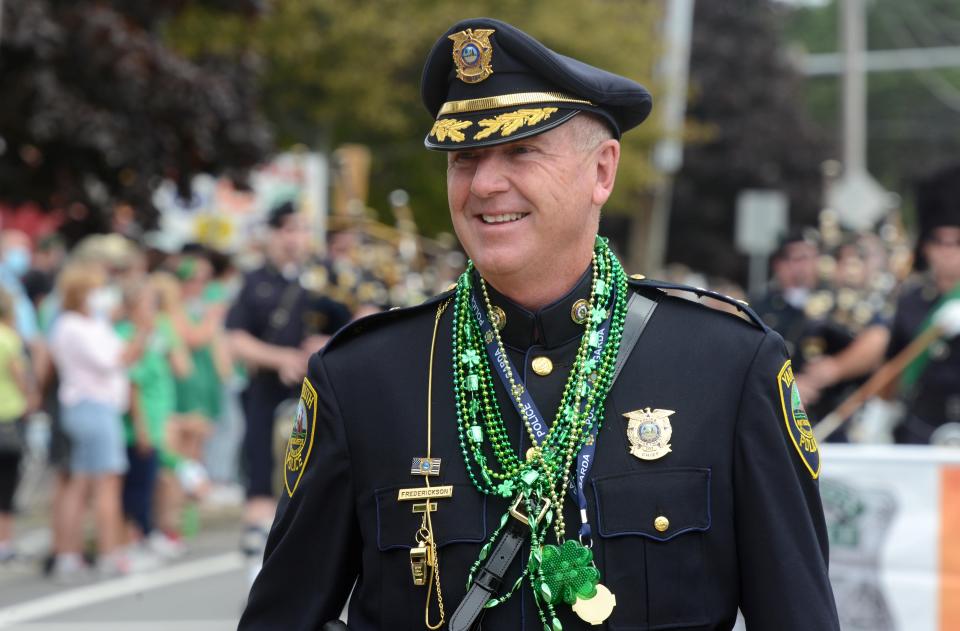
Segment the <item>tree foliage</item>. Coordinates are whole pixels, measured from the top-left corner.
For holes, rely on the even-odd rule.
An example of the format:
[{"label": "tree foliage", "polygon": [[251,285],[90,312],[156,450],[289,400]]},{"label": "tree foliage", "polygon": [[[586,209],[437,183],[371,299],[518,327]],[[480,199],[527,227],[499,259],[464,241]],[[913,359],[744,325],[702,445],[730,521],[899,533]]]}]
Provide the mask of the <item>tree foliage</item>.
[{"label": "tree foliage", "polygon": [[791,224],[813,224],[820,205],[821,189],[819,167],[829,152],[821,131],[807,116],[803,104],[803,82],[786,58],[779,8],[768,0],[750,0],[742,2],[696,2],[690,69],[690,103],[687,115],[711,132],[703,142],[686,146],[683,166],[675,181],[668,255],[667,259],[734,280],[744,280],[747,265],[743,257],[734,254],[732,247],[736,198],[743,189],[756,188],[782,189],[789,196]]},{"label": "tree foliage", "polygon": [[[256,112],[250,62],[244,56],[230,60],[209,56],[187,60],[163,44],[155,29],[190,4],[184,0],[157,0],[147,3],[131,0],[6,0],[3,4],[3,29],[0,39],[0,160],[0,194],[5,202],[33,201],[49,207],[81,209],[76,218],[95,218],[118,201],[131,203],[148,226],[155,217],[150,194],[160,179],[168,176],[185,185],[196,172],[229,172],[238,176],[265,156],[272,142],[266,126]],[[245,15],[257,10],[256,0],[212,1],[203,3]]]},{"label": "tree foliage", "polygon": [[[420,227],[431,233],[449,227],[444,180],[445,156],[425,150],[421,141],[433,122],[419,101],[419,84],[422,65],[432,44],[454,21],[486,14],[515,24],[557,50],[648,84],[659,47],[655,36],[660,4],[623,0],[530,2],[526,0],[478,0],[465,7],[456,3],[438,3],[432,0],[287,0],[276,3],[255,23],[239,17],[225,19],[219,12],[197,6],[179,17],[165,32],[170,43],[191,58],[255,53],[261,64],[261,107],[273,125],[282,146],[300,143],[325,151],[347,141],[368,144],[373,152],[370,206],[384,208],[387,193],[396,187],[408,190]],[[626,136],[618,197],[608,205],[611,211],[629,212],[653,173],[647,161],[648,150],[657,133],[654,123]]]}]

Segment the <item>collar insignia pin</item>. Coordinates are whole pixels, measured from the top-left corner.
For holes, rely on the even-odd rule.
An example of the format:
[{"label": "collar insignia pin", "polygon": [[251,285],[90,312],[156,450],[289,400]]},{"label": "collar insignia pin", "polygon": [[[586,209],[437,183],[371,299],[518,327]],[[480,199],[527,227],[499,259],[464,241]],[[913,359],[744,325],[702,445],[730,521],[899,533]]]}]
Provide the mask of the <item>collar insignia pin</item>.
[{"label": "collar insignia pin", "polygon": [[672,428],[669,418],[676,411],[646,408],[625,413],[624,416],[628,418],[627,437],[631,444],[630,453],[643,460],[653,460],[658,459],[671,452],[670,439],[672,435]]},{"label": "collar insignia pin", "polygon": [[490,76],[493,72],[491,62],[493,49],[489,37],[496,31],[493,29],[467,29],[449,36],[454,43],[453,50],[453,59],[457,68],[457,77],[462,81],[469,84],[481,82]]},{"label": "collar insignia pin", "polygon": [[505,326],[507,317],[503,309],[498,306],[493,306],[489,315],[491,323],[496,329],[497,331],[501,331]]},{"label": "collar insignia pin", "polygon": [[588,301],[584,299],[578,299],[573,305],[571,309],[571,317],[574,322],[579,325],[585,324],[590,314],[590,310]]}]

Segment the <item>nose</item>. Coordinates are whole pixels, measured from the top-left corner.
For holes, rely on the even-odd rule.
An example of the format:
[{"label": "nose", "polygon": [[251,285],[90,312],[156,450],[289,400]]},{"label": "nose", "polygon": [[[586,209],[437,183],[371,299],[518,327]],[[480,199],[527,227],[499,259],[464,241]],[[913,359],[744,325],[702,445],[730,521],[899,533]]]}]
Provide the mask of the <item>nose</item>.
[{"label": "nose", "polygon": [[506,163],[497,152],[491,152],[478,158],[471,183],[470,192],[478,198],[488,198],[509,189],[509,182],[506,176]]}]

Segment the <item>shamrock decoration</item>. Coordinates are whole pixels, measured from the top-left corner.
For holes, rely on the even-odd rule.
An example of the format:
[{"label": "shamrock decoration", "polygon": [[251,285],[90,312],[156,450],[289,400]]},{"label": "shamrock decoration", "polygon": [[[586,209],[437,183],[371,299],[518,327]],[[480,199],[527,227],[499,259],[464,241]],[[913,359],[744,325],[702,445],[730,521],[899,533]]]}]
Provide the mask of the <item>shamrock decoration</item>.
[{"label": "shamrock decoration", "polygon": [[593,563],[593,556],[591,550],[573,540],[567,540],[560,546],[548,545],[543,548],[541,566],[543,579],[539,586],[539,591],[542,597],[552,604],[563,601],[571,605],[575,603],[577,598],[588,599],[596,595],[596,586],[600,580],[599,572]]},{"label": "shamrock decoration", "polygon": [[588,374],[596,371],[598,364],[597,359],[592,356],[583,361],[583,371]]},{"label": "shamrock decoration", "polygon": [[591,319],[593,323],[598,325],[602,323],[606,317],[606,310],[602,307],[594,307],[591,311]]},{"label": "shamrock decoration", "polygon": [[479,353],[475,350],[469,349],[461,355],[461,363],[462,363],[468,366],[475,366],[479,365],[480,359]]}]

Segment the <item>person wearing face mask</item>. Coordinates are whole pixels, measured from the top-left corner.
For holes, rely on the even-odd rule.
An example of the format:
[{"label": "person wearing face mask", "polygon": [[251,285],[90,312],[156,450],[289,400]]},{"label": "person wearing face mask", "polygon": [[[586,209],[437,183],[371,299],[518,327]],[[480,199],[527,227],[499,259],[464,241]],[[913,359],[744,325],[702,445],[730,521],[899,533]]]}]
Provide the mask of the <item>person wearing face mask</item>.
[{"label": "person wearing face mask", "polygon": [[82,557],[82,527],[86,498],[92,496],[94,517],[97,525],[98,573],[103,576],[125,574],[129,566],[119,547],[121,524],[121,476],[128,467],[121,416],[128,405],[129,384],[126,367],[140,359],[153,322],[138,322],[135,335],[126,345],[113,329],[112,317],[120,305],[117,292],[106,286],[106,274],[101,266],[86,262],[75,262],[65,268],[59,280],[59,292],[62,302],[62,311],[53,325],[49,338],[50,351],[60,379],[58,396],[62,411],[62,425],[71,442],[70,475],[64,491],[62,542],[54,563],[54,578],[66,582],[82,577],[86,571]]},{"label": "person wearing face mask", "polygon": [[22,279],[31,268],[31,240],[25,233],[15,230],[0,231],[0,287],[12,296],[13,302],[15,328],[26,344],[31,345],[37,337],[37,318],[35,309],[24,289]]},{"label": "person wearing face mask", "polygon": [[773,277],[764,295],[751,297],[750,304],[768,325],[782,335],[792,356],[796,357],[797,346],[805,327],[805,310],[808,300],[818,286],[817,262],[819,255],[819,248],[814,232],[808,229],[793,229],[781,238],[777,249],[773,255],[771,264]]}]

